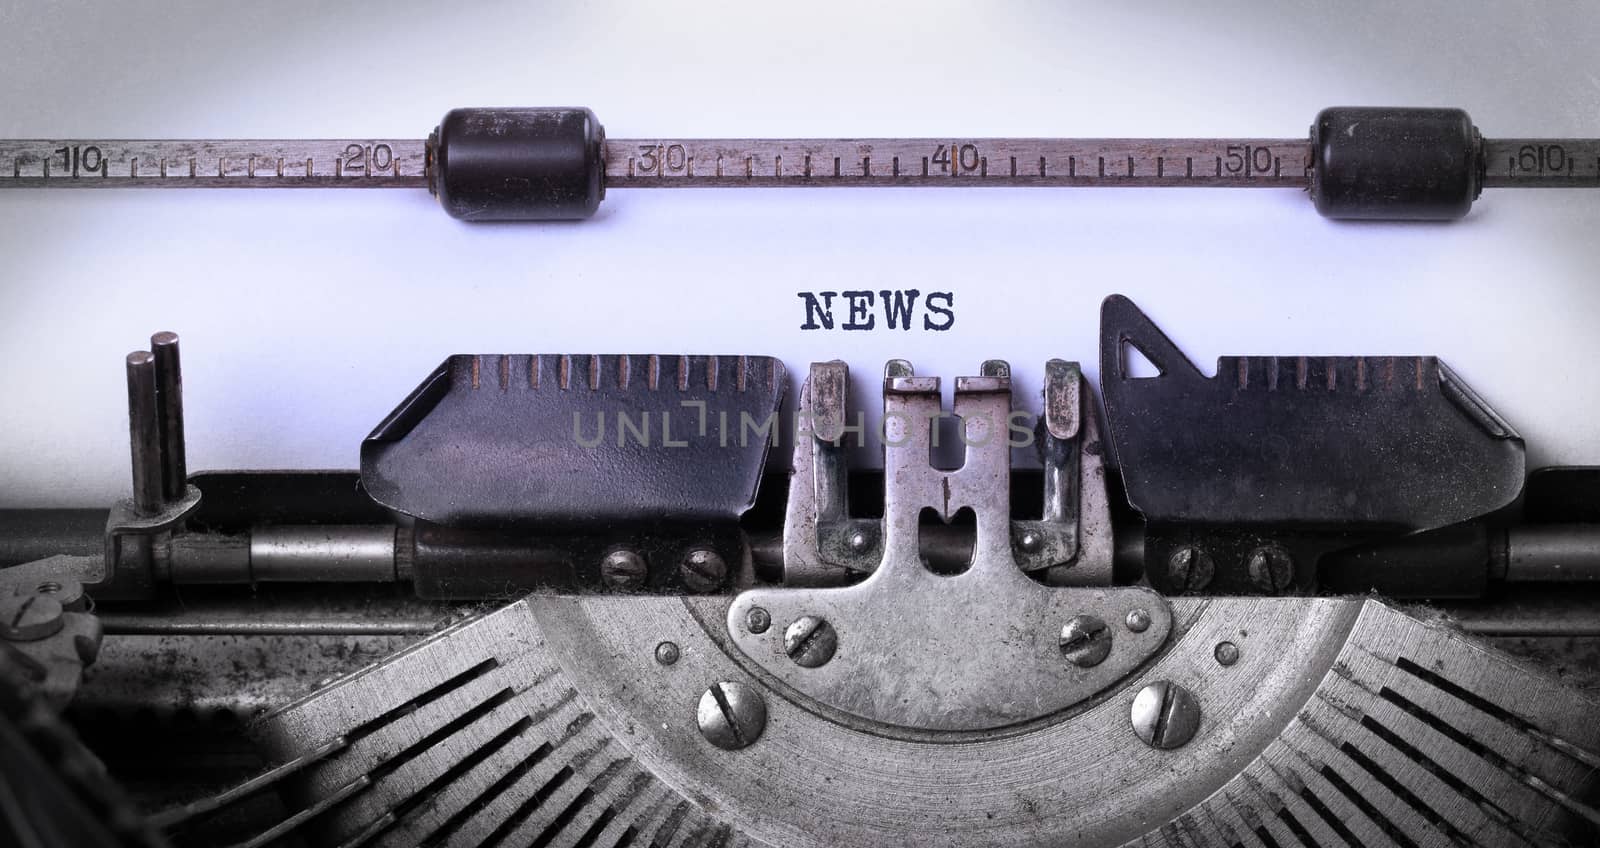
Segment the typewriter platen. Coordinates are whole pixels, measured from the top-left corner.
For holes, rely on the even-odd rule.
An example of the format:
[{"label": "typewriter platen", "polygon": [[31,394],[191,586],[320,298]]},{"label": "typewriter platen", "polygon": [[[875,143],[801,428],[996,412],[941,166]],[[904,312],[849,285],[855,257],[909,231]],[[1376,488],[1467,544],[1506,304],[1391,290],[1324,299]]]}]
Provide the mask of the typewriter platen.
[{"label": "typewriter platen", "polygon": [[[1072,361],[1050,360],[1043,386],[1013,386],[1008,364],[994,359],[955,381],[953,409],[942,408],[940,380],[895,359],[882,374],[883,428],[870,434],[850,404],[852,376],[842,362],[813,363],[803,376],[764,356],[453,355],[361,443],[359,471],[192,473],[186,468],[177,337],[164,333],[127,359],[133,494],[107,511],[19,510],[0,513],[0,735],[14,837],[22,845],[1065,845],[1257,846],[1584,845],[1600,838],[1596,641],[1600,627],[1600,469],[1528,469],[1518,432],[1434,357],[1224,357],[1208,378],[1128,299],[1103,304],[1098,394]],[[851,468],[851,442],[881,442],[883,471]],[[1013,409],[1020,392],[1043,392],[1041,416]],[[1157,373],[1138,377],[1129,361],[1142,355]]]}]

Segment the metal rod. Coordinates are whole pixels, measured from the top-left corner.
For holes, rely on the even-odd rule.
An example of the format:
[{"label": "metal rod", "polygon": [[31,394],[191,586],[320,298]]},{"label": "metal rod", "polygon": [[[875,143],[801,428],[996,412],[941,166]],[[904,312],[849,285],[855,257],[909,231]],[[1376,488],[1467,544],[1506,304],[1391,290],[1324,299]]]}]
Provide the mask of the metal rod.
[{"label": "metal rod", "polygon": [[1511,528],[1507,535],[1507,565],[1505,580],[1515,582],[1579,582],[1600,581],[1600,526],[1577,524],[1531,524]]},{"label": "metal rod", "polygon": [[145,350],[128,354],[126,361],[134,507],[141,515],[153,515],[161,511],[163,504],[163,469],[161,443],[158,419],[156,361],[155,355]]},{"label": "metal rod", "polygon": [[284,618],[276,618],[258,613],[249,615],[188,612],[181,615],[153,613],[109,613],[99,616],[106,635],[208,635],[293,636],[417,635],[435,632],[445,624],[445,618],[397,617],[333,617],[296,615]]},{"label": "metal rod", "polygon": [[1528,138],[1524,139],[1485,139],[1483,151],[1484,174],[1482,183],[1485,188],[1600,188],[1600,139],[1566,138]]},{"label": "metal rod", "polygon": [[155,359],[156,395],[159,429],[162,453],[162,484],[165,500],[169,502],[180,500],[185,493],[187,484],[186,455],[184,431],[181,369],[178,337],[175,333],[163,331],[151,337],[151,351]]},{"label": "metal rod", "polygon": [[121,187],[192,188],[423,188],[427,185],[425,141],[421,140],[366,139],[358,140],[34,140],[0,140],[0,187],[102,188]]},{"label": "metal rod", "polygon": [[[609,139],[604,142],[604,181],[606,188],[905,186],[1238,187],[1306,188],[1310,183],[1313,150],[1307,138],[951,138]],[[428,188],[431,164],[425,139],[0,139],[0,188]],[[1507,138],[1482,141],[1483,188],[1600,187],[1600,138]]]},{"label": "metal rod", "polygon": [[1167,187],[1255,187],[1306,188],[1312,152],[1308,139],[959,138],[796,139],[614,139],[605,143],[605,185],[609,188],[873,186],[973,187],[980,186]]},{"label": "metal rod", "polygon": [[250,570],[252,580],[266,582],[391,582],[396,581],[396,528],[388,525],[312,526],[283,525],[255,527],[250,534]]}]

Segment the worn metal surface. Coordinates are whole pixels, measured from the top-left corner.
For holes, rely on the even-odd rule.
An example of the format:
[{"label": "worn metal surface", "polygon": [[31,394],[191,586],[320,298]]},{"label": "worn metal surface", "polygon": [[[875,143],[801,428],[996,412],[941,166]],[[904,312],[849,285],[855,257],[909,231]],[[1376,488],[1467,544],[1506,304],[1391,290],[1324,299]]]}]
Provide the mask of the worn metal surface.
[{"label": "worn metal surface", "polygon": [[912,139],[612,139],[605,142],[607,188],[782,186],[1178,186],[1305,188],[1310,151],[1307,139],[1124,139],[970,138]]},{"label": "worn metal surface", "polygon": [[[1356,528],[1365,524],[1430,529],[1473,518],[1508,504],[1520,490],[1525,473],[1523,442],[1516,431],[1432,357],[1220,357],[1216,377],[1208,378],[1127,298],[1114,294],[1103,303],[1101,335],[1102,385],[1112,439],[1132,504],[1151,520],[1247,524],[1300,522]],[[1157,377],[1131,377],[1126,359],[1129,347],[1138,350],[1162,372]]]},{"label": "worn metal surface", "polygon": [[[1053,359],[1046,363],[1045,414],[1034,436],[1043,471],[1042,517],[1011,521],[1011,551],[1019,566],[1053,585],[1109,585],[1112,580],[1113,535],[1105,467],[1106,444],[1102,439],[1093,396],[1076,363]],[[846,432],[849,374],[843,361],[813,363],[799,391],[787,498],[781,533],[781,580],[787,586],[822,586],[847,584],[876,569],[883,557],[883,521],[857,516],[850,506]],[[965,528],[935,523],[919,528],[919,552],[937,570],[961,571],[971,559],[971,533]],[[765,564],[771,546],[752,533],[751,550]],[[1006,364],[993,360],[985,366],[1010,374]],[[910,365],[897,359],[887,366],[897,373]],[[1001,426],[1000,440],[1010,437]]]},{"label": "worn metal surface", "polygon": [[249,533],[249,557],[250,579],[260,581],[352,581],[391,582],[396,580],[396,527],[384,525],[322,525],[318,526],[257,527]]},{"label": "worn metal surface", "polygon": [[[1195,564],[1211,559],[1215,575],[1200,585],[1217,593],[1307,591],[1317,586],[1318,559],[1328,552],[1474,520],[1514,502],[1525,480],[1525,448],[1518,433],[1434,357],[1220,357],[1216,376],[1207,378],[1142,311],[1124,296],[1112,295],[1102,304],[1101,373],[1110,436],[1130,504],[1146,519],[1144,559],[1151,585],[1170,593],[1197,589]],[[1477,569],[1442,568],[1436,589],[1441,595],[1481,593],[1489,571],[1482,561]],[[1408,568],[1371,569],[1374,581],[1355,590],[1398,591]],[[1161,372],[1153,377],[1133,377],[1128,358],[1137,351]]]},{"label": "worn metal surface", "polygon": [[[1305,188],[1310,145],[1306,139],[1084,139],[955,137],[918,139],[609,139],[605,145],[607,187],[941,185],[1174,186],[1252,186]],[[179,140],[0,139],[0,187],[265,187],[418,188],[427,186],[426,141],[420,139]],[[1600,140],[1576,138],[1485,140],[1485,187],[1575,187],[1600,185]]]},{"label": "worn metal surface", "polygon": [[[901,729],[979,731],[1020,723],[1069,708],[1128,674],[1162,645],[1173,624],[1165,600],[1142,588],[1050,588],[1026,576],[1014,556],[1010,500],[1010,450],[1005,429],[1012,411],[1009,369],[1002,363],[985,363],[983,376],[957,378],[953,414],[961,421],[966,461],[953,472],[934,468],[929,459],[933,423],[942,413],[938,378],[915,377],[908,363],[892,362],[884,379],[885,498],[882,560],[865,580],[854,586],[807,589],[750,589],[737,597],[726,614],[730,639],[766,673],[804,696],[865,721]],[[959,574],[933,574],[922,561],[919,526],[925,510],[947,523],[966,509],[976,516],[976,538],[969,566]],[[1123,622],[1136,609],[1146,612],[1151,623],[1141,632],[1119,627],[1104,660],[1067,670],[1059,638],[1064,625],[1076,616],[1091,615],[1103,622]],[[792,650],[794,623],[814,619],[831,622],[828,659],[801,662]],[[763,608],[780,627],[754,633],[746,626],[752,609]],[[1110,546],[1085,568],[1110,570]]]},{"label": "worn metal surface", "polygon": [[362,484],[375,500],[402,514],[443,525],[507,527],[684,521],[736,521],[753,502],[787,381],[782,363],[763,356],[552,355],[455,355],[439,367],[369,435],[362,445]]},{"label": "worn metal surface", "polygon": [[360,188],[396,187],[419,188],[427,186],[425,142],[421,140],[369,139],[247,140],[0,140],[0,187],[99,188],[122,187],[184,188],[191,187],[255,188],[315,187]]},{"label": "worn metal surface", "polygon": [[1560,188],[1600,186],[1600,139],[1586,138],[1510,138],[1506,139],[1485,139],[1483,143],[1484,173],[1482,184],[1487,188]]},{"label": "worn metal surface", "polygon": [[[362,837],[372,845],[515,843],[857,845],[1105,845],[1144,837],[1150,844],[1231,845],[1432,845],[1451,837],[1484,845],[1585,839],[1594,812],[1583,783],[1600,758],[1600,732],[1588,718],[1596,704],[1455,635],[1366,600],[1298,599],[1178,600],[1176,634],[1167,649],[1115,691],[1076,711],[986,734],[903,738],[868,732],[774,682],[724,641],[725,599],[534,597],[448,632],[264,720],[260,736],[285,763],[359,728],[359,741],[303,771],[296,797],[310,799],[370,779],[320,825],[319,845]],[[704,739],[696,707],[709,684],[737,683],[763,693],[765,720],[760,738],[739,751],[724,751]],[[1137,693],[1157,681],[1173,681],[1191,693],[1200,717],[1187,744],[1165,751],[1140,741],[1129,718]],[[662,667],[653,657],[663,639],[682,647],[678,662]],[[1237,661],[1224,667],[1212,656],[1220,642],[1236,644]]]},{"label": "worn metal surface", "polygon": [[54,597],[56,590],[43,591],[29,590],[0,598],[0,662],[11,672],[37,690],[39,698],[57,712],[65,708],[79,689],[86,668],[95,661],[101,650],[103,632],[101,622],[86,610],[83,600],[65,606]]},{"label": "worn metal surface", "polygon": [[187,713],[203,716],[224,712],[244,721],[297,699],[322,682],[356,671],[389,655],[417,638],[415,633],[394,634],[379,626],[357,634],[310,635],[304,630],[261,631],[248,628],[193,632],[180,627],[173,632],[126,633],[107,638],[73,705],[74,711],[86,715],[132,716],[147,711],[159,717]]},{"label": "worn metal surface", "polygon": [[[1140,139],[982,138],[956,137],[913,139],[608,139],[604,146],[606,188],[880,186],[1159,186],[1307,188],[1311,149],[1306,138],[1152,138]],[[0,188],[219,187],[234,188],[427,188],[430,168],[425,139],[350,139],[222,139],[198,140],[38,139],[0,140]],[[1484,187],[1600,187],[1600,140],[1577,138],[1508,138],[1483,141]]]}]

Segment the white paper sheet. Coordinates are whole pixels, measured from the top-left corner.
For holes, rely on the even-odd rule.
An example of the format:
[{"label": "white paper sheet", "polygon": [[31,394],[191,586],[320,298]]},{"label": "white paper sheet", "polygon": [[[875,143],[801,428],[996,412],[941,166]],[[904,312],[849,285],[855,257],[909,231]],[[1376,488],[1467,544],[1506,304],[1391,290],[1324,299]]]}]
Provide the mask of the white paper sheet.
[{"label": "white paper sheet", "polygon": [[[1095,374],[1098,303],[1110,291],[1132,295],[1209,373],[1218,354],[1439,354],[1528,438],[1533,463],[1600,463],[1599,335],[1600,192],[1486,193],[1469,220],[1449,225],[1351,225],[1323,221],[1297,191],[911,190],[612,192],[595,220],[568,226],[467,226],[448,219],[424,192],[158,191],[0,192],[0,505],[103,505],[129,486],[122,358],[160,328],[183,334],[191,469],[355,467],[359,440],[445,356],[457,352],[737,352],[781,355],[796,376],[813,360],[846,358],[858,377],[856,398],[872,405],[874,376],[891,356],[951,378],[994,356],[1012,361],[1022,394],[1034,397],[1046,358],[1080,359]],[[390,2],[371,6],[193,0],[171,4],[19,2],[0,6],[0,135],[12,137],[423,136],[450,106],[590,105],[613,136],[976,135],[1299,135],[1324,105],[1461,105],[1488,135],[1600,135],[1600,7],[1576,2],[1461,6],[1456,2],[993,3],[583,4]],[[845,289],[951,291],[956,319],[950,330],[805,331],[802,292]]]}]

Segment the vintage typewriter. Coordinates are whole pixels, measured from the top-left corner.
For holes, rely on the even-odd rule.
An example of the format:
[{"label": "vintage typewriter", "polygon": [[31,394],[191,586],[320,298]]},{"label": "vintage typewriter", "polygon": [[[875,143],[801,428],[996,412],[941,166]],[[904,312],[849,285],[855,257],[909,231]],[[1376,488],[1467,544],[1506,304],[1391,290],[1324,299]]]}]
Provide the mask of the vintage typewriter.
[{"label": "vintage typewriter", "polygon": [[[451,355],[359,445],[359,471],[188,472],[177,336],[164,332],[127,359],[133,495],[105,510],[0,511],[0,803],[7,845],[604,846],[1535,846],[1599,844],[1600,468],[1528,469],[1519,433],[1435,357],[1224,357],[1208,378],[1127,298],[1103,303],[1098,394],[1071,360],[1048,361],[1042,385],[1014,385],[1008,364],[994,359],[955,379],[953,409],[943,409],[940,380],[895,359],[881,375],[882,430],[868,432],[845,364],[819,361],[793,377],[773,358],[739,355]],[[859,463],[861,444],[882,448],[882,470]],[[1021,413],[1023,392],[1042,398],[1040,415]]]}]

